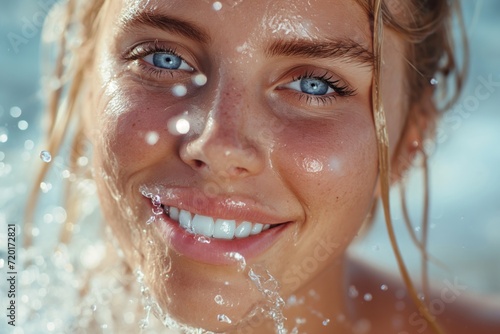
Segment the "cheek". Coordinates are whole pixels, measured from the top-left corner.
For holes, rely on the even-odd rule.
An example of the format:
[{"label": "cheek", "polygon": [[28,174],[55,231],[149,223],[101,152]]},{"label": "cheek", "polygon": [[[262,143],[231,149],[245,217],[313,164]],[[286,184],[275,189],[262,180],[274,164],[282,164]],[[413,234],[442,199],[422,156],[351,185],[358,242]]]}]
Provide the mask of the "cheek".
[{"label": "cheek", "polygon": [[167,157],[176,153],[175,149],[180,135],[189,125],[185,115],[185,106],[180,99],[175,99],[171,95],[163,98],[161,94],[154,94],[140,88],[128,88],[123,84],[124,88],[114,90],[112,94],[106,95],[97,103],[97,119],[100,120],[95,139],[96,152],[107,160],[114,160],[116,165],[106,167],[117,169],[126,177],[146,167],[159,163]]},{"label": "cheek", "polygon": [[282,152],[278,158],[281,171],[289,181],[295,192],[304,204],[312,217],[324,219],[328,215],[333,212],[337,215],[344,214],[344,218],[350,220],[356,219],[362,221],[364,217],[358,218],[357,213],[369,207],[372,200],[377,174],[377,162],[376,139],[371,117],[368,112],[366,114],[348,113],[343,114],[334,121],[324,121],[301,122],[296,128],[292,126],[287,128],[280,139],[281,143],[286,143]]}]

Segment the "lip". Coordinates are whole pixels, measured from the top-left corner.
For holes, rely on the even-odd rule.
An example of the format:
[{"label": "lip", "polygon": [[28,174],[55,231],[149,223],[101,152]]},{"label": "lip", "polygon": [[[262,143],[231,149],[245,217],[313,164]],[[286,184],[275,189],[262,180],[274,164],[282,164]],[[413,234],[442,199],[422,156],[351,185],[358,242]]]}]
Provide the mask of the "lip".
[{"label": "lip", "polygon": [[[230,253],[239,253],[248,261],[263,253],[276,243],[287,229],[294,224],[292,219],[280,218],[274,213],[272,208],[264,206],[251,199],[233,196],[224,198],[220,197],[210,198],[201,196],[195,190],[184,188],[179,189],[167,189],[156,192],[161,198],[161,203],[166,206],[172,206],[198,214],[209,216],[216,218],[242,220],[265,224],[277,225],[256,235],[252,235],[245,238],[236,238],[229,240],[210,238],[201,238],[181,228],[178,222],[173,220],[164,213],[160,217],[153,225],[164,238],[168,246],[178,253],[198,262],[216,265],[234,265],[238,262],[229,256]],[[142,196],[150,208],[154,208],[149,198]]]}]

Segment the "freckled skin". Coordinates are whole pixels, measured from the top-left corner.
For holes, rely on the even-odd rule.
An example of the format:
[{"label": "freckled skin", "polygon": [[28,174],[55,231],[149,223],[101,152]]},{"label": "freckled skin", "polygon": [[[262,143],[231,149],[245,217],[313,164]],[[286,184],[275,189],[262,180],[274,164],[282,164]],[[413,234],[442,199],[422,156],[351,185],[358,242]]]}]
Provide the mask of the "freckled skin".
[{"label": "freckled skin", "polygon": [[[265,57],[264,45],[274,39],[299,37],[316,38],[349,36],[369,46],[371,39],[368,17],[355,2],[317,0],[305,12],[301,1],[244,1],[233,8],[224,3],[221,11],[213,11],[211,3],[200,1],[149,1],[145,7],[188,20],[207,30],[213,41],[204,47],[191,40],[149,28],[132,33],[120,32],[119,20],[133,7],[130,0],[114,1],[106,9],[96,52],[97,64],[106,64],[93,70],[94,99],[89,102],[89,130],[94,147],[94,168],[104,214],[133,268],[141,267],[152,290],[164,309],[176,319],[190,325],[216,331],[231,331],[263,297],[243,274],[230,267],[211,266],[192,261],[166,248],[164,242],[150,228],[143,232],[145,222],[151,214],[138,190],[142,184],[192,187],[201,191],[211,182],[215,181],[221,194],[244,194],[264,204],[271,204],[287,217],[293,217],[296,227],[288,230],[271,248],[246,264],[261,263],[282,283],[280,293],[285,297],[294,292],[307,292],[310,287],[323,291],[321,303],[316,306],[325,316],[343,312],[341,264],[345,250],[365,219],[373,202],[377,180],[377,154],[370,93],[372,76],[370,68],[339,61],[327,62]],[[120,53],[135,43],[159,39],[177,45],[198,72],[204,73],[208,79],[206,85],[199,87],[192,85],[189,77],[160,81],[149,77],[135,65],[120,58]],[[334,73],[357,91],[352,97],[336,97],[329,105],[309,105],[294,92],[279,86],[292,81],[289,71],[300,64]],[[397,144],[403,127],[402,72],[401,42],[388,33],[387,63],[392,67],[385,70],[388,84],[383,84],[383,95],[388,100],[387,109],[390,141]],[[292,272],[292,268],[303,268],[308,259],[318,259],[317,245],[322,240],[336,246],[307,273]],[[186,135],[171,134],[166,126],[170,120],[186,113],[191,129]],[[170,89],[180,81],[188,86],[187,96],[174,98]],[[285,17],[302,17],[307,24],[288,26],[278,24]],[[308,159],[316,161],[324,167],[316,172],[308,171],[303,162]],[[147,145],[146,136],[151,130],[159,134],[159,141],[153,145]],[[306,317],[312,316],[305,306],[289,312]],[[215,304],[214,297],[219,293],[232,307]],[[216,321],[221,312],[233,320],[232,325]],[[265,334],[269,324],[264,323],[250,330]],[[303,328],[316,329],[312,321]],[[333,158],[336,162],[335,168],[328,168]],[[245,52],[237,52],[240,45],[245,45]],[[167,255],[171,266],[165,268]]]}]

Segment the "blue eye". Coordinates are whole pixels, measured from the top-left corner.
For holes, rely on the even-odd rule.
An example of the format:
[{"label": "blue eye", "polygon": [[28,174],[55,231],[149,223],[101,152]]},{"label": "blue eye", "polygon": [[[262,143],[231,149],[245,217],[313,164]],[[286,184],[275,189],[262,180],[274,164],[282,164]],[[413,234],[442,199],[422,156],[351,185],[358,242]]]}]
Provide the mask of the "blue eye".
[{"label": "blue eye", "polygon": [[284,86],[293,89],[309,95],[324,95],[329,94],[335,92],[332,88],[330,83],[325,79],[310,77],[302,77],[304,78],[299,78]]},{"label": "blue eye", "polygon": [[147,62],[156,67],[157,67],[169,70],[180,70],[193,71],[194,69],[186,63],[183,59],[172,52],[157,52],[146,55],[143,59]]}]

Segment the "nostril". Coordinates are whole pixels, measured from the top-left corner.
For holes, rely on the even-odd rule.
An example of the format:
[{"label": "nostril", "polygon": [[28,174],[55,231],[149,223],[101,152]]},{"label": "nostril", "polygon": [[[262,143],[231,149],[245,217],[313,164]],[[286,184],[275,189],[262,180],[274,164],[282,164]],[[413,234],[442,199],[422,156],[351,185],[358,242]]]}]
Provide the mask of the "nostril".
[{"label": "nostril", "polygon": [[198,168],[202,167],[204,164],[204,162],[200,160],[196,159],[194,161],[195,166]]}]

